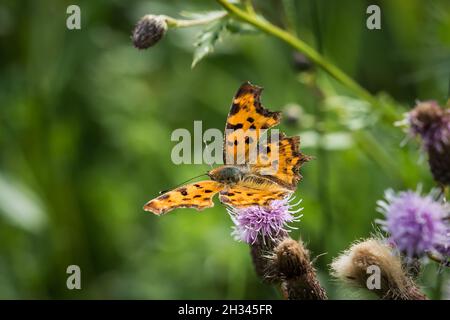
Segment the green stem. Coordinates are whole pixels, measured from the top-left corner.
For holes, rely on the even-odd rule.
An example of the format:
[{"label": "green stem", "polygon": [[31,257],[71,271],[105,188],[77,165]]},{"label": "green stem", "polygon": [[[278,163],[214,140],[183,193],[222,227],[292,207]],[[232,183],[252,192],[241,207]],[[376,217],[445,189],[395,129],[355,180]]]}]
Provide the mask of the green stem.
[{"label": "green stem", "polygon": [[397,119],[397,114],[391,110],[386,108],[371,94],[340,69],[328,61],[314,49],[306,43],[290,33],[274,25],[269,22],[249,13],[230,3],[226,0],[216,0],[218,3],[237,18],[255,27],[268,34],[272,35],[288,44],[305,55],[313,62],[338,81],[361,98],[367,101],[376,107],[380,108],[390,120]]},{"label": "green stem", "polygon": [[167,16],[163,16],[166,22],[169,27],[180,28],[197,26],[202,25],[209,24],[209,23],[222,18],[226,16],[228,13],[224,11],[208,17],[206,18],[194,19],[190,20],[184,19],[177,19]]},{"label": "green stem", "polygon": [[252,0],[245,0],[244,4],[245,4],[246,9],[249,14],[253,16],[256,16],[256,14],[255,10],[253,6]]}]

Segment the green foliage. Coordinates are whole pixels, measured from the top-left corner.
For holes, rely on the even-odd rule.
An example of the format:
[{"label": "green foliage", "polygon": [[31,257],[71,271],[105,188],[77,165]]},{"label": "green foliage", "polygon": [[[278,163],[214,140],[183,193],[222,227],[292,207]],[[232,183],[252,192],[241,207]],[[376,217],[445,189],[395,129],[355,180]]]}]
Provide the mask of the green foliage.
[{"label": "green foliage", "polygon": [[[193,68],[205,57],[213,52],[216,45],[227,34],[247,34],[256,33],[256,30],[250,26],[241,23],[227,16],[224,17],[212,22],[208,25],[197,35],[197,39],[194,44],[196,48],[195,49],[193,59],[191,66]],[[201,15],[197,15],[189,14],[188,16],[198,19],[205,19],[215,14],[214,12]]]},{"label": "green foliage", "polygon": [[193,68],[198,62],[212,52],[213,52],[215,44],[220,40],[226,30],[229,19],[228,17],[224,17],[217,21],[213,22],[208,26],[198,35],[198,39],[195,43],[195,47],[196,47],[191,67]]}]

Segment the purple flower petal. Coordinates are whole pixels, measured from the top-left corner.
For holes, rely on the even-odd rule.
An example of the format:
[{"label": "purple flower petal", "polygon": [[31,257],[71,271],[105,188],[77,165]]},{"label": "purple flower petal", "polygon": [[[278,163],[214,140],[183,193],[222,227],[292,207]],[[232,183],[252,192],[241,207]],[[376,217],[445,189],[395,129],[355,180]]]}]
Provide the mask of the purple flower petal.
[{"label": "purple flower petal", "polygon": [[434,200],[432,194],[421,196],[419,192],[409,191],[395,193],[391,190],[387,190],[385,196],[385,201],[378,201],[378,210],[385,215],[385,220],[378,221],[382,228],[390,234],[390,239],[398,248],[409,256],[420,256],[429,251],[436,250],[439,248],[448,248],[449,242],[448,232],[449,227],[444,218],[448,216],[450,209],[448,205]]},{"label": "purple flower petal", "polygon": [[228,211],[232,220],[235,225],[232,234],[236,240],[242,241],[251,244],[255,243],[259,235],[270,238],[274,238],[281,232],[287,232],[286,228],[288,223],[298,220],[301,217],[294,214],[302,210],[290,211],[295,206],[290,206],[289,199],[287,198],[282,200],[273,200],[268,207],[256,206],[252,206],[239,209],[235,208],[229,209]]}]

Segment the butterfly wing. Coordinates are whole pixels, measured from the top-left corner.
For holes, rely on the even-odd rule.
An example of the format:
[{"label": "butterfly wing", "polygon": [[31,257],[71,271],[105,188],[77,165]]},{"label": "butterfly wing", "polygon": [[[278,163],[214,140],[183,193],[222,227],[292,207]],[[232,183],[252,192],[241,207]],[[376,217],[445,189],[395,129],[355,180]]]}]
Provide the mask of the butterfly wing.
[{"label": "butterfly wing", "polygon": [[221,202],[236,208],[240,208],[254,205],[263,206],[269,205],[272,200],[278,200],[283,199],[292,194],[292,191],[286,189],[269,179],[257,176],[249,175],[245,179],[234,185],[226,188],[220,192],[219,197]]},{"label": "butterfly wing", "polygon": [[[275,141],[267,143],[264,149],[267,150],[267,154],[258,154],[258,156],[256,164],[250,166],[251,172],[256,175],[262,176],[290,190],[295,190],[298,183],[302,178],[299,172],[300,166],[305,162],[311,159],[309,156],[307,156],[300,152],[300,137],[296,136],[292,137],[287,137],[281,132],[279,136]],[[273,153],[276,157],[270,157]],[[267,159],[274,159],[271,162]]]},{"label": "butterfly wing", "polygon": [[180,187],[165,193],[158,197],[150,201],[144,206],[144,210],[149,211],[157,215],[164,214],[176,208],[194,208],[200,211],[206,208],[215,206],[212,200],[213,196],[223,188],[223,184],[215,181],[201,181]]},{"label": "butterfly wing", "polygon": [[235,96],[226,122],[224,143],[223,150],[223,159],[225,164],[243,164],[248,162],[249,156],[249,150],[256,150],[258,141],[262,133],[266,130],[280,123],[281,116],[281,112],[272,112],[264,108],[260,102],[260,96],[262,91],[261,87],[255,86],[247,82],[242,85],[238,90]]}]

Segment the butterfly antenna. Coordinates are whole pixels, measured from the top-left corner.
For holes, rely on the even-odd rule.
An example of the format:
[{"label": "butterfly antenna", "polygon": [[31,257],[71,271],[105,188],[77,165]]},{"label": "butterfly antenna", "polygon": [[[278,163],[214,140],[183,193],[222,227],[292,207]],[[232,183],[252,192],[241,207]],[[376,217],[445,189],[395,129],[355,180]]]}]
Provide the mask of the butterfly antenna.
[{"label": "butterfly antenna", "polygon": [[197,178],[201,177],[205,175],[209,175],[207,173],[203,173],[203,174],[196,176],[185,181],[172,188],[165,190],[160,191],[159,194],[163,194],[170,191],[175,189]]}]

